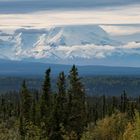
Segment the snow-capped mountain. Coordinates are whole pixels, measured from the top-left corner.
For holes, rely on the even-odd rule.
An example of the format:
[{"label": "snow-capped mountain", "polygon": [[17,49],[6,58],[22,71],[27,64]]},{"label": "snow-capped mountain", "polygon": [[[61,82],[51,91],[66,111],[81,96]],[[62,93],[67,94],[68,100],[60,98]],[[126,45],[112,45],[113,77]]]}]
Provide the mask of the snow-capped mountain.
[{"label": "snow-capped mountain", "polygon": [[[121,43],[110,38],[110,37],[100,26],[96,25],[72,25],[70,26],[66,26],[52,27],[45,29],[28,29],[23,28],[15,30],[11,33],[8,33],[3,30],[0,31],[0,57],[2,58],[17,59],[21,60],[22,59],[33,58],[37,59],[44,58],[42,59],[52,58],[66,58],[79,57],[83,57],[83,56],[88,58],[91,57],[87,54],[83,54],[86,48],[88,51],[88,47],[94,46],[96,49],[96,46],[117,46],[121,44]],[[82,48],[79,51],[83,51],[78,55],[78,47]],[[77,48],[76,50],[73,48]]]},{"label": "snow-capped mountain", "polygon": [[110,39],[108,34],[99,26],[92,25],[84,26],[76,25],[78,26],[72,26],[58,27],[52,28],[50,29],[46,40],[47,44],[47,45],[54,46],[66,46],[83,45],[89,44],[102,45],[114,45],[118,42],[116,42]]}]

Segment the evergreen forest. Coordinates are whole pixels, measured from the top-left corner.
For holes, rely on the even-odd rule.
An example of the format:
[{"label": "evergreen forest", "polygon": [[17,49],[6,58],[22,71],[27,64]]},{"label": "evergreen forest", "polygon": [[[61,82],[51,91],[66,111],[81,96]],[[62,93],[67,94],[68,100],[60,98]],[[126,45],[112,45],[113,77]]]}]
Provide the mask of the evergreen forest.
[{"label": "evergreen forest", "polygon": [[[87,94],[86,88],[81,77],[79,75],[77,67],[74,64],[67,75],[63,72],[59,74],[55,82],[52,80],[51,73],[51,68],[48,68],[45,73],[44,80],[41,89],[30,89],[25,79],[22,83],[19,91],[12,92],[0,94],[0,140],[140,140],[140,96],[129,96],[126,89],[122,89],[122,93],[117,93],[120,95],[95,95]],[[55,84],[55,90],[53,89]]]}]

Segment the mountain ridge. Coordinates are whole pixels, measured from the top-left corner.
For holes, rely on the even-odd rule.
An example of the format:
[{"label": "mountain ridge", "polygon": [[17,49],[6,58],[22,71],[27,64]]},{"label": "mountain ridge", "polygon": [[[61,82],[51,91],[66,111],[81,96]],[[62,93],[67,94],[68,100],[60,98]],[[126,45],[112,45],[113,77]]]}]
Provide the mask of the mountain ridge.
[{"label": "mountain ridge", "polygon": [[[54,75],[58,75],[59,73],[59,72],[63,71],[66,73],[68,73],[72,65],[56,64],[52,64],[36,62],[17,61],[2,60],[1,58],[0,63],[0,75],[15,76],[15,75],[18,76],[31,75],[29,76],[43,75],[46,69],[50,67],[52,68],[52,74]],[[88,65],[84,66],[76,65],[78,67],[80,75],[84,76],[93,75],[140,75],[140,67],[120,67],[114,66],[116,67],[111,66],[95,65]]]},{"label": "mountain ridge", "polygon": [[52,27],[45,29],[24,29],[26,28],[17,29],[10,34],[6,33],[3,31],[0,32],[0,50],[1,54],[5,55],[5,58],[8,58],[12,60],[21,60],[25,58],[30,58],[37,59],[44,58],[49,59],[53,59],[54,55],[56,58],[67,59],[77,58],[77,57],[86,59],[90,58],[94,56],[94,54],[90,53],[95,47],[95,50],[97,46],[108,46],[104,48],[104,49],[108,47],[109,46],[117,46],[123,44],[110,38],[109,34],[103,30],[100,26],[96,25],[68,25],[66,26],[58,26]]}]

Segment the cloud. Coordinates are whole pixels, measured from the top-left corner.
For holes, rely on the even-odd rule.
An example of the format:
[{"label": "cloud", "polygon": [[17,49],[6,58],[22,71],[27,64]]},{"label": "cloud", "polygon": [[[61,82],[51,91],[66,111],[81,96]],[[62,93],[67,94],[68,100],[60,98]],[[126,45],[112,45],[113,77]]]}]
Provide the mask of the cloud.
[{"label": "cloud", "polygon": [[138,33],[140,33],[140,24],[136,25],[123,25],[119,24],[121,25],[101,25],[101,27],[111,35],[114,36],[119,36],[130,35]]},{"label": "cloud", "polygon": [[[64,57],[61,59],[69,58],[74,57],[74,58],[76,57],[90,59],[95,58],[99,59],[103,59],[109,56],[113,56],[114,54],[121,55],[140,55],[140,43],[132,42],[128,42],[130,43],[123,45],[125,46],[118,46],[116,47],[107,45],[105,46],[98,46],[93,44],[81,46],[60,46],[54,50],[54,53],[58,55],[59,57],[62,56]],[[61,54],[66,54],[65,56]]]},{"label": "cloud", "polygon": [[107,7],[113,7],[125,5],[140,4],[140,1],[138,0],[0,0],[0,13],[5,13],[9,14],[14,13],[12,14],[26,13],[42,11],[50,9],[54,10],[63,9],[63,8],[76,10],[82,8],[90,8],[95,9]]},{"label": "cloud", "polygon": [[[50,26],[62,25],[81,24],[140,24],[140,5],[130,5],[132,6],[127,6],[117,7],[113,9],[111,8],[94,9],[74,10],[50,10],[32,13],[20,14],[0,14],[0,28],[19,28],[25,26],[30,26],[38,28],[44,28]],[[108,27],[108,31],[113,31],[112,28],[119,33],[120,30],[121,32],[122,27],[117,27],[115,30],[115,27],[111,27],[112,26]],[[131,32],[133,30],[128,30],[128,32]],[[127,28],[126,30],[123,32],[126,32]]]},{"label": "cloud", "polygon": [[118,46],[116,47],[107,45],[103,46],[96,45],[92,44],[87,45],[83,45],[65,46],[59,46],[55,48],[51,48],[50,46],[42,46],[40,49],[34,48],[26,50],[20,50],[20,53],[16,54],[16,58],[14,55],[13,58],[14,59],[20,59],[25,58],[32,57],[36,59],[40,59],[43,58],[47,59],[54,58],[54,57],[61,60],[73,59],[77,58],[86,59],[104,59],[109,57],[110,56],[114,56],[115,54],[115,57],[123,56],[128,55],[126,56],[136,55],[140,55],[140,43],[133,42],[129,42],[129,43],[122,46]]},{"label": "cloud", "polygon": [[[70,46],[64,47],[66,46],[60,46],[55,50],[57,55],[60,57],[61,56],[63,56],[64,59],[64,57],[67,58],[74,58],[72,57],[77,58],[75,57],[90,59],[95,57],[96,58],[104,58],[104,57],[109,55],[114,51],[114,47],[110,46],[97,46],[93,44],[89,45],[77,46]],[[61,53],[63,54],[67,54],[64,56],[65,55],[61,55]]]},{"label": "cloud", "polygon": [[[140,42],[136,43],[137,42],[130,42],[122,47],[125,49],[131,50],[136,49],[140,49]],[[138,53],[140,53],[139,51]]]}]

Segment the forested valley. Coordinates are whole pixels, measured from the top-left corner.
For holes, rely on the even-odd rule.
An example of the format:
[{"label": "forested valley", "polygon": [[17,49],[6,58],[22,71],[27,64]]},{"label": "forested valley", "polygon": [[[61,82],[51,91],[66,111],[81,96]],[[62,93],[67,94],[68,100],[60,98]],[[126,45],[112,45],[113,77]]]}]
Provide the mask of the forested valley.
[{"label": "forested valley", "polygon": [[[23,80],[22,84],[19,91],[14,91],[7,93],[0,93],[0,140],[140,140],[140,98],[138,95],[138,89],[136,96],[129,96],[126,89],[122,88],[122,92],[121,92],[116,95],[108,95],[105,93],[101,95],[93,94],[87,94],[87,90],[83,82],[82,78],[78,75],[78,70],[74,64],[67,76],[63,71],[59,74],[55,82],[52,80],[51,73],[51,68],[47,69],[44,77],[44,81],[41,88],[30,89],[26,80]],[[140,85],[137,80],[134,84],[138,87]],[[90,79],[84,82],[87,83]],[[56,87],[54,89],[54,82]]]}]

